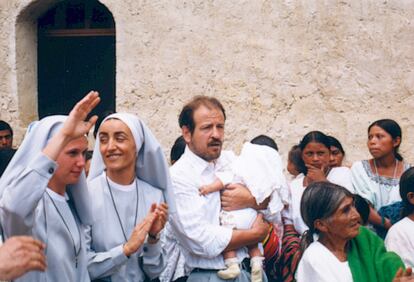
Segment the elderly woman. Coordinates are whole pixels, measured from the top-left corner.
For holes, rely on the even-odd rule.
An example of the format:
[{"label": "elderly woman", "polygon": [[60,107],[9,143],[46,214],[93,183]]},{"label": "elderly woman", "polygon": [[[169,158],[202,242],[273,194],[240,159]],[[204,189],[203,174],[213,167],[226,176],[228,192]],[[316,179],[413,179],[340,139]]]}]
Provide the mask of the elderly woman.
[{"label": "elderly woman", "polygon": [[89,189],[94,198],[92,209],[96,219],[87,232],[89,265],[88,267],[91,278],[112,281],[142,281],[158,277],[165,266],[165,252],[162,247],[159,237],[168,218],[168,208],[164,201],[169,199],[167,194],[171,188],[168,167],[160,145],[145,124],[132,114],[119,113],[110,115],[104,119],[99,129],[91,164],[88,180]]},{"label": "elderly woman", "polygon": [[96,121],[96,116],[85,122],[86,117],[99,102],[98,92],[91,92],[75,106],[68,116],[51,116],[31,124],[21,145],[3,175],[0,182],[0,214],[4,232],[7,238],[16,235],[31,235],[46,244],[45,254],[47,258],[47,268],[45,272],[30,272],[15,281],[90,281],[87,266],[85,240],[82,229],[86,224],[90,224],[93,218],[90,208],[90,200],[87,192],[85,175],[83,171],[85,163],[84,154],[87,149],[87,140],[85,136]]},{"label": "elderly woman", "polygon": [[399,269],[405,267],[399,256],[394,253],[386,251],[383,241],[373,233],[359,224],[359,215],[354,206],[354,200],[352,195],[346,188],[327,182],[315,182],[307,187],[303,195],[301,203],[301,211],[303,219],[310,229],[302,237],[302,246],[304,250],[296,275],[298,282],[309,281],[392,281]]}]

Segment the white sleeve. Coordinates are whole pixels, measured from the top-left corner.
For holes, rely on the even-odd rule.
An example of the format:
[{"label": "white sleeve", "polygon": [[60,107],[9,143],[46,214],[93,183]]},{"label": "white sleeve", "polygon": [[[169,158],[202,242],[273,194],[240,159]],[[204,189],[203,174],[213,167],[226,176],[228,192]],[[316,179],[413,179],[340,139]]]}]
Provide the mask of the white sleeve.
[{"label": "white sleeve", "polygon": [[0,206],[1,220],[6,237],[9,237],[15,235],[30,234],[32,228],[34,224],[34,216],[35,210],[43,196],[49,181],[56,169],[57,165],[54,161],[50,159],[45,155],[41,153],[33,159],[25,170],[9,185],[5,189],[3,196],[0,201]]},{"label": "white sleeve", "polygon": [[[409,238],[413,238],[414,230],[414,223],[410,222],[410,219],[404,217],[404,219],[392,226],[388,232],[384,242],[387,250],[392,251],[398,254],[403,260],[407,267],[414,267],[414,239]],[[406,225],[406,222],[411,223]]]},{"label": "white sleeve", "polygon": [[359,195],[369,201],[372,205],[376,206],[375,196],[373,191],[371,189],[369,184],[366,180],[367,176],[363,174],[363,166],[361,162],[357,162],[352,165],[351,170],[351,178],[355,193]]},{"label": "white sleeve", "polygon": [[352,193],[356,193],[352,183],[352,178],[351,171],[349,168],[345,167],[338,167],[333,169],[330,175],[328,175],[328,180],[333,183],[341,186],[345,188]]},{"label": "white sleeve", "polygon": [[176,207],[177,211],[175,216],[171,217],[173,227],[179,241],[182,246],[192,253],[207,258],[214,258],[221,254],[230,242],[232,235],[232,229],[218,225],[212,224],[205,219],[205,212],[203,208],[204,204],[202,203],[203,199],[199,195],[195,184],[185,179],[183,175],[181,179],[173,178],[173,184],[175,192]]}]

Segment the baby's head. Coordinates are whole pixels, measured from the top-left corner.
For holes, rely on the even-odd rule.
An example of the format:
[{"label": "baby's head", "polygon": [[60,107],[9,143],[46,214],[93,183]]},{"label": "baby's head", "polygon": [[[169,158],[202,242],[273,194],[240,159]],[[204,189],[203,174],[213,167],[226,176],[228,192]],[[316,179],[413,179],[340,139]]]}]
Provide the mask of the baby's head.
[{"label": "baby's head", "polygon": [[414,214],[414,167],[411,167],[402,174],[399,185],[400,187],[400,195],[402,199],[404,207],[403,212],[403,217],[408,216]]},{"label": "baby's head", "polygon": [[271,138],[265,135],[259,135],[251,140],[250,143],[258,145],[264,145],[272,148],[278,151],[278,147],[275,141]]},{"label": "baby's head", "polygon": [[287,168],[288,172],[294,176],[296,176],[301,173],[303,173],[306,171],[304,162],[303,162],[301,149],[300,149],[299,145],[294,145],[291,149],[288,154],[288,161]]}]

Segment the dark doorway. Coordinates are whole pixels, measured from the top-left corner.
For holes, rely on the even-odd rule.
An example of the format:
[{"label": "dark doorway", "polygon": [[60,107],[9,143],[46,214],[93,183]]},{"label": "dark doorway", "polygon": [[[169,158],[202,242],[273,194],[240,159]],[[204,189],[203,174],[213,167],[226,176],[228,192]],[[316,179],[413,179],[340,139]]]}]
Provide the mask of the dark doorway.
[{"label": "dark doorway", "polygon": [[40,118],[53,114],[68,114],[75,103],[91,90],[99,91],[102,101],[93,113],[99,115],[106,111],[115,111],[115,23],[109,10],[97,1],[89,0],[78,0],[76,1],[64,1],[47,11],[38,21],[38,112]]}]

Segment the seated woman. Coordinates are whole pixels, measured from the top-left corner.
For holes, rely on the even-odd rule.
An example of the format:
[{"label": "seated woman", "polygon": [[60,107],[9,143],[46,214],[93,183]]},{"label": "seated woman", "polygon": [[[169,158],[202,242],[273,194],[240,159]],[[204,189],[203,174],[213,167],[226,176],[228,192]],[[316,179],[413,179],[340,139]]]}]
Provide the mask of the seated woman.
[{"label": "seated woman", "polygon": [[[373,158],[356,162],[351,166],[352,178],[352,182],[356,193],[369,201],[371,208],[368,222],[377,227],[377,232],[384,235],[391,225],[400,219],[401,202],[401,198],[399,194],[399,181],[400,177],[405,170],[409,168],[408,164],[404,162],[402,157],[398,152],[401,142],[402,134],[400,126],[395,121],[388,119],[384,119],[373,122],[368,128],[368,148]],[[393,204],[390,208],[386,208]],[[382,210],[379,214],[380,208]]]},{"label": "seated woman", "polygon": [[86,117],[99,102],[98,92],[91,92],[75,106],[68,116],[50,116],[31,124],[21,145],[3,175],[0,182],[0,214],[4,232],[7,238],[16,235],[31,235],[46,244],[45,254],[47,258],[47,268],[45,272],[30,272],[15,281],[90,281],[87,266],[85,239],[81,229],[92,222],[92,213],[90,209],[90,199],[87,191],[85,175],[83,171],[85,163],[84,154],[87,149],[87,140],[85,136],[96,121],[96,116],[85,122]]},{"label": "seated woman", "polygon": [[341,185],[345,187],[352,192],[353,190],[351,179],[351,173],[348,167],[340,167],[330,168],[330,143],[328,137],[323,133],[319,131],[312,131],[305,135],[299,145],[302,153],[302,159],[305,165],[305,172],[296,177],[290,184],[291,197],[290,212],[291,218],[296,230],[299,234],[303,234],[308,228],[302,219],[300,211],[300,203],[303,193],[308,185],[317,181],[327,181]]},{"label": "seated woman", "polygon": [[404,269],[404,264],[398,255],[392,252],[387,252],[381,239],[369,230],[359,224],[359,215],[354,206],[353,196],[347,189],[329,182],[317,182],[308,186],[303,195],[301,206],[301,214],[309,229],[303,236],[302,245],[304,252],[299,264],[296,276],[298,282],[311,281],[335,281],[339,282],[364,281],[392,281],[400,268]]},{"label": "seated woman", "polygon": [[88,180],[89,192],[93,195],[92,210],[95,216],[95,221],[87,231],[87,241],[89,262],[88,267],[91,278],[112,281],[145,281],[158,277],[166,264],[164,251],[159,238],[161,232],[168,219],[168,208],[164,201],[169,200],[168,196],[164,197],[171,190],[171,184],[168,167],[162,150],[158,142],[144,123],[132,114],[122,113],[117,113],[107,116],[100,125],[94,150]]},{"label": "seated woman", "polygon": [[389,251],[393,251],[400,255],[406,265],[410,267],[414,267],[414,168],[410,168],[401,176],[400,183],[400,193],[403,204],[403,219],[392,226],[388,232],[385,242],[386,247]]}]

